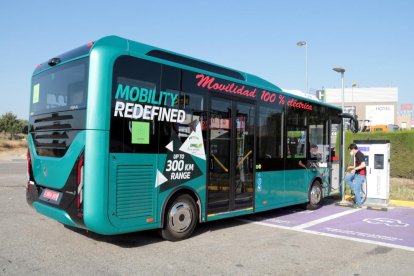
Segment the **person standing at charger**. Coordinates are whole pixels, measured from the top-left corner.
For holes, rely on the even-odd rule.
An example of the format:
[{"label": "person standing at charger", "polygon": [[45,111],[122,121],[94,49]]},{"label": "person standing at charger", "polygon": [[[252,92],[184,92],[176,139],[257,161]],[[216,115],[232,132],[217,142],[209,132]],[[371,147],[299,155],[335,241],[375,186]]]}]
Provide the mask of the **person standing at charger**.
[{"label": "person standing at charger", "polygon": [[348,149],[350,153],[354,158],[354,166],[349,166],[348,169],[351,173],[350,175],[346,176],[346,180],[351,188],[354,194],[355,198],[355,203],[357,208],[362,208],[362,202],[361,193],[362,185],[366,179],[366,168],[365,157],[363,153],[359,151],[356,144],[353,143],[349,145]]}]

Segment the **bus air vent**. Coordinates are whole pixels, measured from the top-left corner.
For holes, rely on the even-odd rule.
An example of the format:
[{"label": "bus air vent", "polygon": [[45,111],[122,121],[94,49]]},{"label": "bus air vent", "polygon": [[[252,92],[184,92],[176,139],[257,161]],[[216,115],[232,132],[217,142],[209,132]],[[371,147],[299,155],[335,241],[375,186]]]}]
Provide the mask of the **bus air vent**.
[{"label": "bus air vent", "polygon": [[122,219],[127,219],[139,217],[149,217],[153,215],[153,191],[154,187],[153,165],[117,165],[116,180],[116,215]]}]

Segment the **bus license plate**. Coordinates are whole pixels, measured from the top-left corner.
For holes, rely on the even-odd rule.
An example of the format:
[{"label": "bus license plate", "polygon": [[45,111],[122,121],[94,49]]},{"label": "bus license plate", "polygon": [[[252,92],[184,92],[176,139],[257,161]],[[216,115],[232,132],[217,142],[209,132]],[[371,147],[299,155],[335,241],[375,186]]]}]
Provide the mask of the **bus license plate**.
[{"label": "bus license plate", "polygon": [[62,193],[61,193],[47,189],[44,189],[40,197],[42,200],[55,204],[59,204],[62,196]]}]

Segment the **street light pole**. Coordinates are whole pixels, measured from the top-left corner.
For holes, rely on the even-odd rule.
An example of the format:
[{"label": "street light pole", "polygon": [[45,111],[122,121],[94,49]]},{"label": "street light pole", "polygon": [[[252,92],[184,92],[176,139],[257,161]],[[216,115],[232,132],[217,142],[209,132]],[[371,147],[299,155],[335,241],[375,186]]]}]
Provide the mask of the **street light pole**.
[{"label": "street light pole", "polygon": [[298,43],[297,41],[297,46],[301,47],[304,46],[305,46],[305,92],[307,96],[308,94],[308,54],[307,45],[308,45],[306,41],[299,41]]},{"label": "street light pole", "polygon": [[[342,151],[341,155],[342,159],[341,180],[342,178],[341,185],[341,190],[342,198],[340,204],[346,205],[350,204],[345,200],[345,152],[345,136],[344,119],[342,119]],[[342,112],[344,112],[344,75],[345,69],[343,68],[337,67],[339,68],[334,68],[332,69],[336,72],[341,73],[341,83],[342,91],[341,95],[342,105]]]},{"label": "street light pole", "polygon": [[354,105],[354,92],[353,92],[355,87],[357,87],[357,83],[355,80],[352,85],[352,107],[355,107],[353,117],[354,115],[357,119],[356,105]]}]

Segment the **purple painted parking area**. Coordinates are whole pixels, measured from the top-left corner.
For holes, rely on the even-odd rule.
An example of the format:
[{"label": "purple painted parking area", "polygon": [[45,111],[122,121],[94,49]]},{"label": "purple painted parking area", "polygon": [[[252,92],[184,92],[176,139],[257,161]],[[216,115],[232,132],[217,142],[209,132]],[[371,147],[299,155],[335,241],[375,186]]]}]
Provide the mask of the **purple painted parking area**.
[{"label": "purple painted parking area", "polygon": [[366,209],[331,220],[309,227],[307,230],[356,238],[399,245],[414,248],[414,209],[401,207],[397,207],[393,208],[389,208],[387,212]]},{"label": "purple painted parking area", "polygon": [[258,213],[257,215],[249,217],[249,219],[258,222],[269,223],[269,224],[282,226],[289,227],[296,227],[303,224],[307,223],[336,214],[344,210],[344,208],[333,204],[329,205],[326,205],[319,209],[314,211],[304,210],[295,206],[290,208],[285,208],[263,213]]},{"label": "purple painted parking area", "polygon": [[305,211],[296,207],[280,209],[248,216],[246,220],[264,225],[288,229],[316,234],[348,239],[356,241],[360,241],[405,249],[414,251],[414,208],[402,207],[389,207],[387,211],[383,211],[366,209],[354,209],[346,207],[337,206],[331,203],[313,211]]}]

